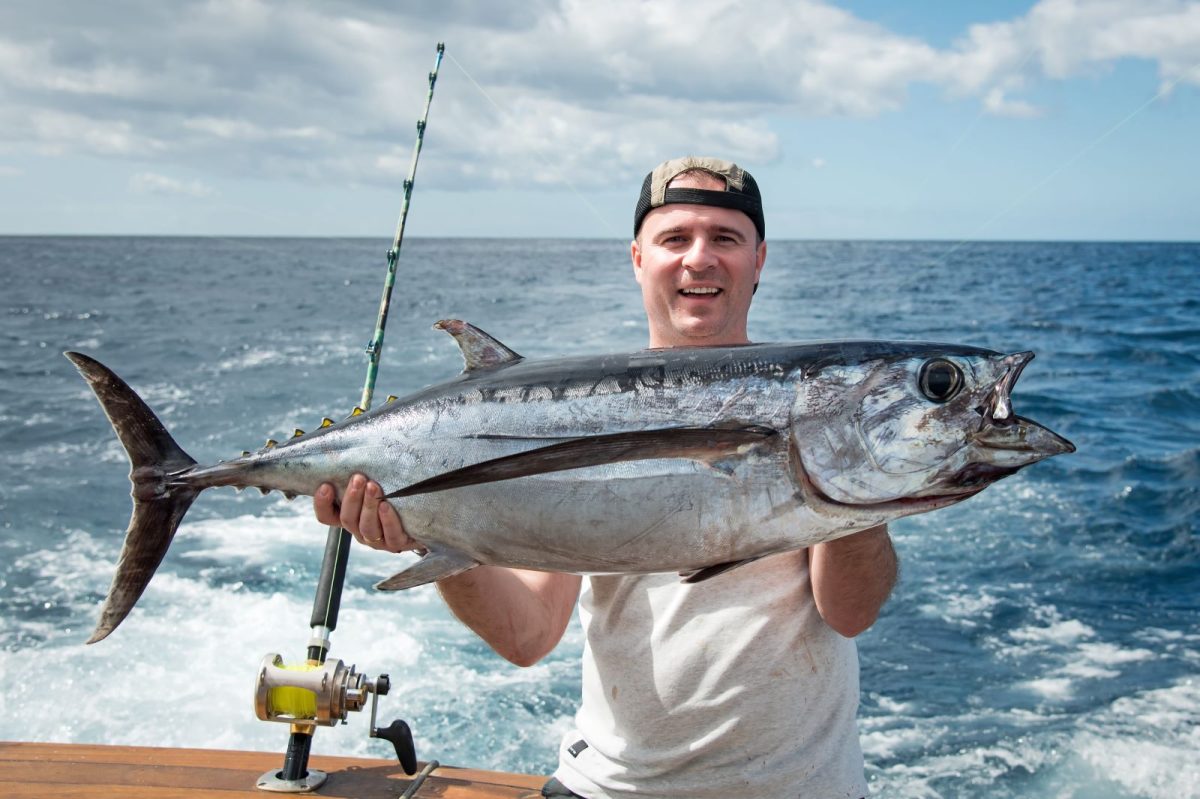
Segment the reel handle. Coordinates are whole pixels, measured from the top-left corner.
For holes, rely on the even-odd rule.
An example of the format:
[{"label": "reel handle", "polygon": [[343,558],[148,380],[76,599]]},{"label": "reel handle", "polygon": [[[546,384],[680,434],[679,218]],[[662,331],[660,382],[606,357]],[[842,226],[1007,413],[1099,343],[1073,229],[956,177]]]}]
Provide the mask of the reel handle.
[{"label": "reel handle", "polygon": [[387,728],[373,728],[371,732],[372,736],[390,741],[393,745],[397,757],[405,773],[410,776],[414,775],[417,771],[417,760],[412,735],[409,727],[405,721],[396,718]]}]

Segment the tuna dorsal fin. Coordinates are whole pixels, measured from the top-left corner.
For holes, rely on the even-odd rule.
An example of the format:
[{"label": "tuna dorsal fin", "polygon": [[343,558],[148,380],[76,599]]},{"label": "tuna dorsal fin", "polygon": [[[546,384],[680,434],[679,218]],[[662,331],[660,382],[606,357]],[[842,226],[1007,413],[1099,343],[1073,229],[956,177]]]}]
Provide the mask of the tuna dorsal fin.
[{"label": "tuna dorsal fin", "polygon": [[517,362],[524,358],[484,331],[464,321],[447,318],[436,323],[433,328],[446,331],[454,338],[460,347],[465,363],[464,371],[468,372],[477,369],[493,368]]},{"label": "tuna dorsal fin", "polygon": [[493,459],[438,475],[389,494],[388,497],[402,497],[539,474],[635,460],[667,458],[683,458],[711,462],[736,454],[744,446],[762,442],[777,434],[775,430],[757,425],[734,428],[672,428],[612,434],[573,439],[509,456]]}]

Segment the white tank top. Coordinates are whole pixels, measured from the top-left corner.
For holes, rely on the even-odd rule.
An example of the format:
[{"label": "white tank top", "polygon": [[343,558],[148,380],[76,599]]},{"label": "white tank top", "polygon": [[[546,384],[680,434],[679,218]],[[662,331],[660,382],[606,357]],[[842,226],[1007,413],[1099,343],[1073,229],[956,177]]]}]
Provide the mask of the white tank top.
[{"label": "white tank top", "polygon": [[589,799],[712,799],[810,797],[855,799],[867,794],[856,723],[859,689],[857,652],[854,642],[835,633],[820,617],[811,594],[806,550],[771,556],[694,585],[683,584],[676,574],[589,577],[580,596],[580,614],[585,636],[581,704],[574,729],[564,737],[556,776],[568,788]]}]

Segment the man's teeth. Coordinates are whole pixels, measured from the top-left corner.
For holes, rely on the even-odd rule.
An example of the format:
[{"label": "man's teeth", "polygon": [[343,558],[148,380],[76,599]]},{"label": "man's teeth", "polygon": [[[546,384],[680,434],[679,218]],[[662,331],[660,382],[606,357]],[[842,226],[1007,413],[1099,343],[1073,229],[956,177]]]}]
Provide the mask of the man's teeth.
[{"label": "man's teeth", "polygon": [[680,291],[685,294],[707,295],[719,293],[720,289],[715,287],[698,287],[696,288],[685,288]]}]

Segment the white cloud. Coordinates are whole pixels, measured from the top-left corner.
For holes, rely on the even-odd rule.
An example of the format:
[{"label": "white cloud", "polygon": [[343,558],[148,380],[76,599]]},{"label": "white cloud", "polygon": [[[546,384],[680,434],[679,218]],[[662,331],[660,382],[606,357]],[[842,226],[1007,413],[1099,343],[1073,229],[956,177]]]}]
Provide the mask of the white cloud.
[{"label": "white cloud", "polygon": [[1035,106],[1023,100],[1013,100],[1006,97],[1003,89],[996,87],[988,92],[983,101],[985,110],[992,115],[1019,118],[1030,118],[1042,115],[1040,110]]},{"label": "white cloud", "polygon": [[79,151],[104,156],[148,156],[168,149],[164,142],[140,132],[134,122],[124,119],[99,119],[90,115],[54,109],[35,108],[22,115],[15,108],[5,108],[0,113],[0,121],[7,122],[6,129],[14,138],[32,140],[37,151],[43,154],[52,155],[68,151]]},{"label": "white cloud", "polygon": [[873,114],[900,105],[907,82],[925,77],[937,58],[937,51],[920,41],[895,34],[826,3],[809,0],[762,0],[750,14],[742,4],[719,0],[662,0],[651,5],[632,0],[616,0],[605,4],[567,0],[532,29],[492,37],[476,60],[489,82],[508,81],[523,85],[535,84],[563,97],[577,97],[583,88],[597,103],[620,104],[632,97],[705,101],[713,112],[721,107],[790,105],[807,114]]},{"label": "white cloud", "polygon": [[215,190],[200,181],[182,181],[163,175],[151,172],[142,172],[132,176],[129,181],[129,188],[133,193],[140,194],[172,195],[199,198],[209,197],[215,194]]},{"label": "white cloud", "polygon": [[31,43],[0,39],[0,67],[13,87],[28,91],[44,91],[69,95],[131,96],[145,89],[143,75],[133,68],[112,63],[102,57],[83,66],[67,64],[55,60],[50,41]]},{"label": "white cloud", "polygon": [[811,166],[815,169],[823,169],[826,165],[826,160],[820,157],[816,157],[811,160]]},{"label": "white cloud", "polygon": [[[947,49],[902,35],[821,0],[763,0],[752,7],[726,0],[484,2],[467,0],[409,10],[370,2],[286,3],[279,0],[211,0],[169,5],[133,0],[103,12],[88,2],[0,8],[0,144],[31,146],[41,153],[80,152],[217,174],[307,180],[328,184],[393,183],[408,170],[414,121],[424,99],[435,40],[446,39],[449,57],[443,68],[422,168],[425,184],[449,189],[493,185],[628,185],[657,160],[684,152],[716,152],[751,165],[768,163],[784,155],[772,120],[787,116],[873,116],[903,108],[910,86],[942,87],[953,102],[969,98],[991,114],[1029,118],[1039,113],[1027,94],[1041,82],[1102,73],[1124,58],[1154,62],[1163,86],[1182,79],[1200,85],[1200,3],[1180,0],[1043,0],[1020,18],[972,26]],[[462,63],[491,99],[481,97],[455,63]]]},{"label": "white cloud", "polygon": [[1177,0],[1101,0],[1093,3],[1076,0],[1042,0],[1023,17],[1010,21],[973,26],[944,58],[946,85],[963,93],[984,95],[986,101],[996,87],[1008,92],[1037,78],[1062,79],[1105,72],[1121,59],[1139,59],[1156,63],[1163,85],[1182,79],[1200,86],[1200,3]]},{"label": "white cloud", "polygon": [[296,140],[317,139],[334,140],[335,134],[317,125],[309,125],[297,127],[285,127],[265,128],[248,120],[219,117],[204,116],[182,120],[182,127],[188,130],[226,140],[251,142],[274,141],[290,139]]},{"label": "white cloud", "polygon": [[0,165],[0,178],[16,177],[24,174],[22,170],[16,167],[5,165]]}]

